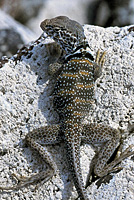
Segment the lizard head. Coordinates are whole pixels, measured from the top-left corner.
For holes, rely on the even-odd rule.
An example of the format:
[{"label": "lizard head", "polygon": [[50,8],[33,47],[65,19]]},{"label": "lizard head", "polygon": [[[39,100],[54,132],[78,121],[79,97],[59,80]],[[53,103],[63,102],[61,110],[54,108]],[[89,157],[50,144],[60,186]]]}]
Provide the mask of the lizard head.
[{"label": "lizard head", "polygon": [[82,25],[75,21],[68,18],[69,17],[63,16],[59,16],[51,19],[47,19],[40,23],[42,24],[40,25],[43,31],[50,37],[60,44],[61,48],[65,50],[67,54],[73,51],[73,50],[81,41],[85,40],[84,30],[82,26]]}]

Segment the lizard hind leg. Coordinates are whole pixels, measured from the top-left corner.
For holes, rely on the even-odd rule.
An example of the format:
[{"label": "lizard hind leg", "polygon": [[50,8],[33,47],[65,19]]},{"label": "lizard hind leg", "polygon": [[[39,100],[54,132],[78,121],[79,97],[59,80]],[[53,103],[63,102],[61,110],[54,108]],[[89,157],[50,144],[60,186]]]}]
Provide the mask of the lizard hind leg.
[{"label": "lizard hind leg", "polygon": [[119,147],[120,150],[120,144],[121,137],[119,131],[112,128],[106,125],[101,124],[97,124],[93,123],[95,124],[84,125],[83,130],[83,140],[87,142],[87,143],[96,144],[100,144],[100,148],[99,152],[97,152],[92,162],[91,169],[90,167],[90,172],[86,185],[87,186],[90,177],[91,173],[94,173],[96,176],[101,177],[107,176],[109,174],[113,172],[116,172],[122,169],[121,167],[117,166],[122,160],[132,155],[134,155],[134,151],[132,151],[132,147],[134,146],[129,146],[125,151],[120,154],[120,156],[118,155],[119,151],[119,150],[118,150],[115,158],[109,163],[108,163],[110,159],[118,147]]},{"label": "lizard hind leg", "polygon": [[36,150],[43,159],[48,166],[48,168],[44,171],[42,171],[34,175],[28,176],[30,177],[20,176],[13,174],[13,175],[18,181],[19,182],[15,185],[11,186],[7,187],[9,186],[2,187],[4,186],[0,186],[0,190],[15,190],[28,185],[42,180],[45,182],[46,182],[56,173],[57,167],[50,154],[44,146],[42,146],[42,142],[44,144],[53,144],[58,143],[62,140],[60,136],[60,126],[58,125],[54,125],[50,126],[47,126],[39,128],[38,128],[27,134],[26,138],[26,142],[34,149]]}]

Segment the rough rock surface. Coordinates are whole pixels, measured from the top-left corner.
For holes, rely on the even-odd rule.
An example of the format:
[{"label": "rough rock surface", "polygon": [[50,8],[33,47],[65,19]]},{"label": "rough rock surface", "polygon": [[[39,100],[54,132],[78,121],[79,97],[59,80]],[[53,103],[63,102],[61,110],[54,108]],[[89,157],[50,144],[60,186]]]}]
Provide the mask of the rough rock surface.
[{"label": "rough rock surface", "polygon": [[[47,74],[48,65],[56,59],[57,54],[52,55],[54,51],[49,51],[49,45],[45,45],[51,41],[49,39],[35,44],[33,48],[26,48],[26,53],[18,60],[14,61],[14,57],[0,69],[0,159],[0,185],[10,185],[15,182],[11,175],[13,172],[21,175],[29,175],[38,171],[45,167],[45,163],[41,161],[37,153],[33,151],[27,146],[23,140],[28,131],[40,126],[44,124],[44,127],[48,123],[55,123],[57,120],[57,115],[53,109],[51,94],[54,83],[54,79]],[[85,123],[92,121],[107,123],[113,127],[122,129],[124,139],[124,149],[134,143],[134,55],[134,28],[126,27],[122,28],[114,27],[104,29],[104,28],[86,25],[84,26],[86,36],[91,48],[91,52],[95,56],[98,49],[107,51],[106,60],[102,75],[96,83],[96,103],[85,120]],[[63,143],[58,145],[48,146],[48,149],[53,156],[58,168],[57,174],[51,180],[46,183],[41,183],[29,186],[16,191],[11,191],[11,193],[3,192],[0,193],[0,199],[6,200],[15,199],[22,199],[45,200],[43,199],[60,200],[62,199],[67,200],[77,198],[77,193],[67,166],[66,153]],[[134,199],[134,158],[130,157],[121,162],[120,166],[123,166],[123,170],[118,173],[111,174],[106,182],[98,182],[94,183],[87,188],[87,192],[90,200]],[[93,149],[88,145],[84,144],[81,148],[81,163],[83,176],[85,181],[89,170],[89,165],[94,153]]]}]

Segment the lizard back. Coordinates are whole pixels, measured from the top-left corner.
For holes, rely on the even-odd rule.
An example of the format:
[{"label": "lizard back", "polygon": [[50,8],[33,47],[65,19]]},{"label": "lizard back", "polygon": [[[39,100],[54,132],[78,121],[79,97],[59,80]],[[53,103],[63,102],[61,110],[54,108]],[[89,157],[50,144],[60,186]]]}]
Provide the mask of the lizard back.
[{"label": "lizard back", "polygon": [[57,81],[54,88],[54,106],[59,115],[61,121],[62,120],[72,120],[77,122],[82,119],[88,113],[92,103],[93,103],[94,99],[94,95],[95,69],[96,63],[92,60],[94,60],[92,55],[88,50],[88,43],[84,42],[78,46],[74,51],[73,53],[66,57],[65,61],[63,65],[62,70],[60,74],[57,79]]}]

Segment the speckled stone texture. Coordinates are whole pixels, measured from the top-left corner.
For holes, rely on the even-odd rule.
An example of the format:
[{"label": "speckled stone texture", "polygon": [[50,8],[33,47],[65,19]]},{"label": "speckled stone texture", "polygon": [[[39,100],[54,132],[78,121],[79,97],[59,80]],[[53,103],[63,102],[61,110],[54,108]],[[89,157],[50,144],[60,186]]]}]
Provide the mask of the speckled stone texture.
[{"label": "speckled stone texture", "polygon": [[[56,60],[59,55],[47,44],[52,40],[45,40],[35,44],[31,50],[27,48],[25,56],[21,56],[21,61],[13,61],[13,58],[0,69],[0,158],[0,185],[4,186],[14,184],[15,180],[11,176],[12,172],[22,175],[30,175],[32,172],[35,173],[45,168],[45,164],[41,159],[36,152],[31,150],[25,143],[24,139],[29,130],[58,121],[58,117],[56,113],[53,109],[52,96],[51,96],[55,80],[54,78],[48,75],[48,65]],[[102,122],[121,130],[124,141],[123,149],[126,149],[129,145],[134,144],[134,46],[134,28],[126,27],[120,28],[116,27],[106,28],[84,25],[85,34],[90,45],[91,51],[95,57],[97,50],[103,51],[107,52],[105,64],[103,68],[103,73],[96,83],[96,102],[85,120],[85,123],[96,122]],[[0,199],[6,200],[17,199],[50,200],[73,200],[77,197],[77,193],[67,166],[66,152],[63,144],[48,146],[48,149],[51,153],[58,167],[57,174],[47,183],[40,183],[28,186],[17,191],[5,192],[0,192]],[[124,200],[134,199],[134,160],[133,156],[123,160],[120,165],[124,168],[120,172],[109,175],[105,181],[95,182],[86,189],[90,200],[117,200],[126,199]],[[84,144],[81,148],[81,164],[83,176],[85,181],[89,170],[89,165],[94,153],[93,149],[88,145]]]}]

